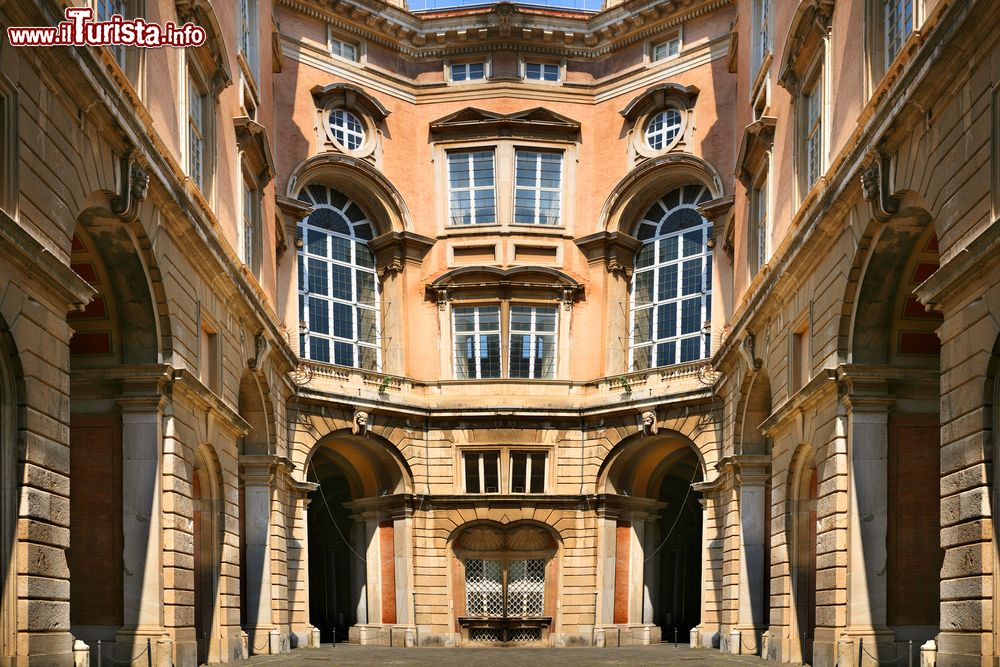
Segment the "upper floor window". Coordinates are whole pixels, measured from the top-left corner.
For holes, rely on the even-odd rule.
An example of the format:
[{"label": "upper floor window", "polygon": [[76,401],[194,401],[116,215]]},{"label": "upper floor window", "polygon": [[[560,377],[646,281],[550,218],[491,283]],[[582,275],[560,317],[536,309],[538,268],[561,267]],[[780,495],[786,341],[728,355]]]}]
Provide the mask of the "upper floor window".
[{"label": "upper floor window", "polygon": [[314,210],[299,226],[299,237],[303,243],[299,252],[298,273],[300,319],[301,323],[300,354],[307,359],[376,371],[381,367],[379,293],[374,257],[367,244],[373,237],[373,227],[362,210],[342,193],[329,187],[313,184],[303,189],[298,198],[314,206]]},{"label": "upper floor window", "polygon": [[450,224],[455,225],[480,224],[492,224],[497,222],[496,206],[495,154],[493,150],[449,152],[447,158],[448,163]]},{"label": "upper floor window", "polygon": [[210,166],[209,159],[211,146],[209,142],[212,113],[210,99],[200,78],[193,68],[188,67],[187,98],[187,172],[192,180],[206,195],[208,190],[208,177],[207,170]]},{"label": "upper floor window", "polygon": [[259,78],[258,57],[258,9],[257,0],[240,0],[239,24],[240,30],[240,52],[243,56],[254,78]]},{"label": "upper floor window", "polygon": [[334,108],[329,113],[328,123],[330,134],[335,141],[347,150],[358,150],[363,144],[366,138],[364,125],[358,117],[352,112],[342,108]]},{"label": "upper floor window", "polygon": [[[96,0],[96,17],[98,21],[105,22],[111,21],[112,16],[118,15],[126,19],[126,4],[125,0]],[[115,60],[123,70],[126,68],[126,54],[124,45],[112,45],[108,47],[112,54]]]},{"label": "upper floor window", "polygon": [[500,493],[500,451],[472,451],[463,453],[463,459],[465,486],[465,492],[478,494],[483,493]]},{"label": "upper floor window", "polygon": [[767,260],[768,213],[767,200],[767,180],[765,176],[751,188],[750,197],[750,208],[748,238],[748,256],[750,272],[750,277],[753,278]]},{"label": "upper floor window", "polygon": [[893,61],[900,51],[904,43],[913,29],[913,0],[882,0],[884,7],[884,17],[886,62],[887,66]]},{"label": "upper floor window", "polygon": [[816,75],[807,89],[803,92],[803,132],[802,139],[806,189],[812,186],[822,174],[823,154],[823,94],[821,76]]},{"label": "upper floor window", "polygon": [[510,486],[511,493],[528,493],[539,494],[545,492],[546,467],[547,463],[547,453],[539,451],[511,451],[510,456]]},{"label": "upper floor window", "polygon": [[560,65],[553,63],[529,62],[524,62],[524,78],[530,80],[557,82],[560,80]]},{"label": "upper floor window", "polygon": [[671,107],[655,113],[650,117],[645,126],[644,134],[647,146],[654,151],[661,151],[673,145],[680,134],[683,127],[683,118],[681,112],[677,109]]},{"label": "upper floor window", "polygon": [[644,242],[636,258],[631,297],[630,368],[636,371],[706,358],[710,352],[710,335],[706,329],[711,318],[712,258],[708,243],[712,225],[695,208],[712,197],[708,189],[699,185],[688,185],[668,192],[665,197],[651,206],[638,226],[637,237]]},{"label": "upper floor window", "polygon": [[328,39],[329,50],[332,55],[352,61],[358,61],[358,49],[355,44],[339,39],[331,34]]},{"label": "upper floor window", "polygon": [[652,46],[651,61],[656,62],[676,56],[679,54],[681,42],[679,33],[665,41],[656,44]]},{"label": "upper floor window", "polygon": [[[529,379],[550,379],[555,377],[557,356],[556,349],[558,311],[557,307],[543,306],[510,305],[505,302],[501,304],[476,306],[456,306],[453,310],[453,329],[455,373],[457,379],[494,379],[502,377]],[[506,341],[507,368],[501,364],[505,354],[500,341]]]},{"label": "upper floor window", "polygon": [[261,205],[260,192],[251,179],[244,177],[242,184],[242,234],[241,245],[243,261],[255,276],[260,276],[262,255],[262,240]]},{"label": "upper floor window", "polygon": [[454,82],[481,80],[486,79],[486,66],[484,62],[474,62],[472,63],[458,63],[450,65],[450,79]]},{"label": "upper floor window", "polygon": [[519,149],[515,153],[515,168],[514,223],[522,224],[558,225],[560,220],[561,185],[563,152]]},{"label": "upper floor window", "polygon": [[755,78],[760,67],[770,53],[771,45],[771,0],[754,0],[752,10],[753,29],[752,40],[753,49],[751,78]]},{"label": "upper floor window", "polygon": [[500,305],[460,307],[453,308],[453,318],[455,349],[455,374],[458,379],[478,378],[482,379],[499,378],[501,374],[500,325]]},{"label": "upper floor window", "polygon": [[[462,455],[463,477],[465,485],[464,492],[477,494],[488,493],[501,493],[505,490],[512,494],[540,494],[546,491],[548,452],[540,450],[509,450],[503,447],[503,450],[484,450],[464,451]],[[502,474],[504,470],[508,471],[506,477]]]}]

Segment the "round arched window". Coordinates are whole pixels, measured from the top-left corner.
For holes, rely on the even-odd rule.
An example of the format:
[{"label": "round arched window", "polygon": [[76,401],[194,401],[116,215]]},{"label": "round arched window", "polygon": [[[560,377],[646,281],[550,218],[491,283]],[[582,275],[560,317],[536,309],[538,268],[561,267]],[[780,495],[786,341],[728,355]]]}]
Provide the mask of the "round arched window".
[{"label": "round arched window", "polygon": [[713,197],[703,185],[691,184],[673,189],[651,206],[636,227],[636,236],[643,244],[636,257],[632,284],[631,305],[630,366],[632,371],[695,361],[709,357],[711,337],[704,325],[711,319],[712,255],[708,243],[712,226],[696,208]]},{"label": "round arched window", "polygon": [[355,114],[342,108],[335,108],[329,112],[328,124],[331,137],[344,148],[351,151],[358,150],[364,144],[366,137],[364,124]]},{"label": "round arched window", "polygon": [[645,127],[645,139],[648,147],[654,150],[663,150],[671,146],[677,139],[682,129],[683,119],[681,112],[674,108],[667,108],[651,116]]}]

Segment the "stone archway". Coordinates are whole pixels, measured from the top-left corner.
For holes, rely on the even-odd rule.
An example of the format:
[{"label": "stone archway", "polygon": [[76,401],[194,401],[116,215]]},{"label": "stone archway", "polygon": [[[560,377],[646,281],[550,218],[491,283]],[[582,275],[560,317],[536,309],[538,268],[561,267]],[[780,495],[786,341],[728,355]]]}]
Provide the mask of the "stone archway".
[{"label": "stone archway", "polygon": [[18,376],[19,362],[4,319],[0,316],[0,595],[0,661],[17,653],[17,562],[16,535],[18,490],[20,481],[18,471],[18,416],[19,394]]},{"label": "stone archway", "polygon": [[802,446],[794,458],[788,490],[788,503],[789,523],[791,531],[789,552],[791,581],[792,611],[789,627],[790,649],[789,659],[812,665],[816,625],[817,496],[817,474],[813,451],[807,446]]},{"label": "stone archway", "polygon": [[220,634],[222,608],[220,603],[222,554],[224,531],[222,508],[224,504],[221,475],[218,462],[210,447],[206,445],[198,450],[191,476],[191,498],[193,518],[193,561],[194,625],[197,643],[197,656],[199,664],[207,662],[220,662],[225,659]]}]

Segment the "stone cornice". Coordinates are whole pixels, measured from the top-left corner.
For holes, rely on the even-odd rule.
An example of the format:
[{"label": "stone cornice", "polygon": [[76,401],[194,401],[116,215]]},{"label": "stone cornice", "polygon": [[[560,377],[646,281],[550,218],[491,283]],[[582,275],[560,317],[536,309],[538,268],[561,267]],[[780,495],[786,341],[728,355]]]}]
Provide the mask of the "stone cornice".
[{"label": "stone cornice", "polygon": [[865,123],[859,126],[854,135],[845,140],[843,151],[832,160],[833,168],[826,186],[810,204],[796,215],[797,232],[789,236],[769,262],[771,269],[765,279],[746,295],[731,319],[730,332],[711,359],[717,366],[737,353],[737,347],[745,329],[760,319],[766,318],[771,308],[768,304],[769,297],[799,282],[803,273],[812,270],[815,258],[827,249],[825,243],[839,232],[840,219],[835,213],[845,200],[861,193],[861,174],[871,163],[870,146],[881,145],[886,152],[892,148],[882,142],[897,126],[906,127],[913,114],[918,112],[910,102],[913,98],[940,94],[952,84],[954,78],[938,70],[945,68],[966,70],[965,63],[943,57],[942,43],[948,40],[964,40],[957,32],[975,11],[974,3],[955,3],[942,8],[940,19],[928,34],[925,42]]},{"label": "stone cornice", "polygon": [[444,12],[413,14],[377,0],[279,0],[279,4],[302,14],[326,21],[339,31],[355,35],[411,57],[443,57],[454,49],[467,47],[471,43],[483,43],[525,46],[537,45],[573,57],[600,57],[661,31],[732,4],[733,0],[649,0],[616,7],[594,14],[552,9],[521,7],[505,2],[485,7],[457,8]]},{"label": "stone cornice", "polygon": [[915,292],[919,301],[933,311],[942,311],[945,303],[977,282],[985,281],[989,284],[989,270],[1000,262],[1000,219],[994,221],[982,231],[962,250],[943,264],[934,274],[916,288]]},{"label": "stone cornice", "polygon": [[55,302],[68,311],[81,311],[91,300],[96,293],[95,289],[78,276],[69,266],[58,258],[37,240],[29,231],[22,227],[4,211],[0,208],[0,253],[6,259],[22,269],[28,275],[45,277],[37,283],[50,294]]}]

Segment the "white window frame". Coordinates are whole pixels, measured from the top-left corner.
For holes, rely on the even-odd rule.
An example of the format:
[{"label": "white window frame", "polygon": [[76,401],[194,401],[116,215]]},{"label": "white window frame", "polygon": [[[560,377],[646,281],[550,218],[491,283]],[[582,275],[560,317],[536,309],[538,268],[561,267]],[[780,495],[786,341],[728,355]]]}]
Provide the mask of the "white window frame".
[{"label": "white window frame", "polygon": [[[497,156],[495,147],[485,147],[454,150],[446,152],[446,169],[448,204],[448,227],[473,227],[479,225],[490,225],[498,223],[498,199]],[[492,185],[475,185],[474,155],[489,153],[491,161]],[[460,155],[470,156],[467,162],[469,185],[461,187],[453,187],[451,180],[452,159]],[[455,222],[455,212],[452,195],[458,192],[468,192],[470,197],[469,223]],[[492,220],[481,222],[477,220],[477,209],[476,205],[477,195],[481,192],[493,192]]]},{"label": "white window frame", "polygon": [[[499,379],[504,377],[503,314],[502,305],[498,304],[455,305],[452,309],[452,315],[451,319],[452,331],[453,366],[456,379]],[[474,343],[475,375],[466,377],[460,372],[458,343],[459,337],[473,336]],[[482,364],[484,348],[483,338],[496,335],[499,357],[497,361],[498,367],[496,376],[484,376]],[[456,327],[459,308],[473,308],[473,331],[458,331]],[[495,308],[497,313],[497,320],[496,329],[483,329],[481,322],[481,309]]]},{"label": "white window frame", "polygon": [[[447,70],[447,78],[452,83],[465,84],[488,80],[489,74],[489,63],[484,60],[482,61],[469,61],[448,63]],[[472,79],[469,75],[470,67],[481,64],[483,71],[481,76]],[[455,72],[456,68],[464,68],[465,75],[462,79],[455,78]]]},{"label": "white window frame", "polygon": [[[651,114],[644,120],[642,128],[643,141],[647,149],[658,153],[668,151],[675,146],[682,139],[685,128],[685,111],[674,106],[669,105]],[[662,124],[660,129],[650,132],[650,127],[656,119],[662,115],[666,117],[671,112],[677,114],[677,126]],[[658,136],[662,136],[663,146],[655,147],[651,141]],[[669,137],[671,127],[676,127],[673,137]]]},{"label": "white window frame", "polygon": [[[537,495],[546,493],[548,488],[549,458],[547,450],[511,449],[508,454],[509,488],[511,494],[518,494]],[[515,455],[526,454],[525,476],[524,485],[521,491],[517,491],[515,487],[514,462]],[[542,489],[537,491],[530,490],[530,486],[533,469],[533,465],[537,465],[537,458],[541,459],[542,471]]]},{"label": "white window frame", "polygon": [[768,260],[767,248],[769,225],[768,196],[768,178],[765,172],[750,189],[750,208],[749,212],[750,230],[748,237],[748,253],[751,281],[761,269]]},{"label": "white window frame", "polygon": [[[805,184],[805,191],[808,192],[824,173],[824,105],[823,74],[821,69],[814,73],[802,95],[802,147]],[[814,146],[815,152],[810,151]]]},{"label": "white window frame", "polygon": [[[488,495],[501,494],[503,487],[502,467],[503,452],[499,449],[483,449],[481,450],[465,450],[461,451],[462,474],[462,488],[464,493],[474,495]],[[488,491],[486,485],[485,469],[486,463],[485,458],[486,454],[496,454],[496,462],[497,486],[495,491]],[[473,456],[478,467],[475,471],[480,491],[473,491],[468,488],[468,470],[469,460]]]},{"label": "white window frame", "polygon": [[[711,355],[711,340],[704,326],[711,320],[713,260],[713,250],[707,245],[712,233],[712,224],[702,216],[698,225],[664,233],[658,231],[665,220],[674,212],[687,207],[697,212],[697,205],[712,195],[703,185],[693,183],[670,190],[656,204],[667,213],[656,225],[656,231],[644,240],[637,257],[648,247],[652,246],[653,255],[650,264],[640,267],[637,260],[631,283],[629,298],[629,335],[628,368],[636,371],[701,361]],[[683,291],[683,267],[685,262],[701,259],[701,290],[685,295]],[[697,296],[700,300],[699,310],[701,325],[695,332],[682,333],[684,302]],[[657,338],[660,307],[675,303],[673,335]],[[676,283],[672,296],[664,297],[660,294],[657,272],[669,266],[676,266]],[[651,273],[651,297],[649,303],[636,304],[636,283],[644,273]],[[703,244],[699,252],[689,255],[683,253],[684,235],[696,230],[702,230]],[[649,311],[650,339],[637,342],[637,315],[641,311]],[[683,340],[699,338],[699,355],[693,359],[681,360]],[[663,259],[660,244],[670,238],[677,238],[676,257]],[[648,368],[635,368],[636,350],[650,348]],[[658,345],[674,341],[673,358],[665,362],[659,358]],[[691,186],[700,188],[694,202],[684,201],[683,191]],[[676,206],[668,207],[665,200],[675,189],[681,192]]]},{"label": "white window frame", "polygon": [[[527,224],[554,227],[562,226],[562,197],[564,189],[563,181],[565,155],[565,151],[520,147],[515,147],[514,156],[514,170],[512,224],[521,225]],[[557,186],[551,187],[542,185],[542,168],[543,162],[542,155],[557,155],[559,163],[559,181]],[[518,168],[520,155],[534,155],[535,167],[532,186],[518,185]],[[531,222],[517,221],[518,204],[518,191],[532,193],[534,201],[532,208],[533,218]],[[555,223],[542,222],[542,194],[546,192],[556,194]]]},{"label": "white window frame", "polygon": [[[311,214],[299,222],[299,238],[306,241],[298,251],[300,281],[298,285],[300,320],[306,327],[300,338],[300,357],[313,361],[380,372],[382,367],[381,306],[381,289],[372,254],[371,266],[366,266],[358,260],[358,244],[368,247],[369,239],[355,231],[367,224],[372,237],[377,229],[358,204],[331,186],[319,183],[314,183],[304,187],[298,198],[313,206],[315,211],[325,208],[346,213],[354,205],[366,217],[354,222],[344,214],[352,234],[326,229],[310,223]],[[321,263],[327,277],[327,294],[315,296],[325,304],[328,327],[327,333],[312,332],[311,325],[309,280],[311,271],[309,258]],[[350,245],[350,259],[347,261],[333,257],[332,251],[322,255],[311,253],[306,233],[311,229],[327,236],[326,243],[331,244],[337,238],[347,240]],[[351,273],[351,299],[332,296],[333,265],[347,268]],[[336,335],[334,307],[335,303],[352,308],[352,339]],[[358,272],[370,275],[374,291],[372,302],[367,304],[359,298]],[[311,337],[328,341],[328,360],[314,359],[309,350]],[[369,313],[374,325],[374,342],[361,340],[361,310]],[[333,191],[344,197],[343,209],[330,202],[316,201],[310,188],[321,188],[325,198]],[[336,343],[351,344],[352,364],[337,364]],[[374,369],[364,367],[362,349],[374,351]]]},{"label": "white window frame", "polygon": [[255,277],[259,278],[263,267],[262,256],[263,241],[260,187],[251,178],[244,174],[241,180],[242,201],[241,228],[241,259]]},{"label": "white window frame", "polygon": [[[186,69],[185,96],[186,173],[197,186],[207,200],[210,196],[211,171],[214,167],[213,135],[214,103],[200,72],[196,71],[192,62],[188,61]],[[192,115],[197,106],[198,118]]]},{"label": "white window frame", "polygon": [[771,52],[773,9],[772,0],[753,0],[752,9],[752,53],[751,82],[755,81],[763,64]]},{"label": "white window frame", "polygon": [[[333,57],[343,61],[357,64],[361,62],[362,49],[361,44],[342,39],[334,34],[332,26],[327,25],[327,49],[329,54]],[[352,53],[351,57],[343,54],[348,47]]]},{"label": "white window frame", "polygon": [[238,17],[239,33],[239,49],[244,58],[252,76],[255,80],[259,80],[259,13],[258,0],[239,0],[239,13]]},{"label": "white window frame", "polygon": [[[524,60],[522,64],[522,79],[526,81],[554,84],[563,82],[563,66],[559,63],[549,62],[542,60]],[[540,78],[533,77],[528,75],[529,66],[539,66],[539,70]],[[545,79],[546,72],[553,68],[555,69],[556,79]]]},{"label": "white window frame", "polygon": [[[512,303],[508,305],[507,330],[507,377],[511,379],[524,380],[538,380],[553,379],[557,376],[558,356],[559,320],[559,310],[557,306],[547,306]],[[514,336],[528,337],[529,343],[528,370],[527,376],[515,378],[512,374],[514,342]],[[537,368],[537,357],[536,352],[539,340],[550,339],[552,347],[552,361],[550,374],[542,375],[541,370]],[[525,330],[521,329],[515,331],[513,327],[514,309],[525,309],[530,311],[530,321],[529,328]],[[538,328],[538,318],[539,310],[552,310],[554,317],[553,328],[549,330]]]},{"label": "white window frame", "polygon": [[[902,50],[903,46],[916,27],[916,0],[875,0],[881,2],[883,55],[886,70],[891,65]],[[895,12],[902,9],[902,17],[908,12],[908,30],[904,19],[901,26],[898,20],[893,20]],[[900,34],[895,34],[894,29],[900,27]]]},{"label": "white window frame", "polygon": [[[667,38],[651,44],[649,54],[650,63],[659,63],[674,59],[680,56],[683,45],[682,38],[679,30]],[[676,49],[672,54],[670,51],[670,45],[676,42]],[[658,57],[658,52],[661,48],[665,48],[665,52]]]},{"label": "white window frame", "polygon": [[[328,136],[340,147],[349,152],[361,151],[368,139],[368,130],[363,118],[352,110],[341,107],[335,107],[328,109],[325,114]],[[342,115],[343,122],[335,127],[334,118],[338,114]],[[352,118],[360,128],[360,131],[350,127]],[[350,139],[354,139],[358,142],[356,146],[350,146]],[[338,130],[343,136],[344,140],[338,139],[337,134]]]}]

